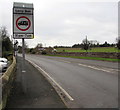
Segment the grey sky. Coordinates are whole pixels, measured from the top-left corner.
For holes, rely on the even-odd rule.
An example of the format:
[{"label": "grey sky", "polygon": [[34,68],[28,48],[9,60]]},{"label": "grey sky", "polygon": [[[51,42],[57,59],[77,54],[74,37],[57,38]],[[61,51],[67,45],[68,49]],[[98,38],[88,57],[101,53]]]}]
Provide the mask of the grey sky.
[{"label": "grey sky", "polygon": [[115,40],[118,35],[118,9],[118,5],[117,0],[100,0],[101,2],[97,0],[0,0],[0,26],[6,26],[10,35],[12,34],[12,12],[13,2],[20,2],[33,3],[34,5],[34,13],[35,37],[34,39],[26,40],[27,44],[31,47],[35,47],[38,43],[43,43],[43,45],[50,46],[61,45],[67,46],[71,46],[78,43],[81,43],[82,41],[85,37],[87,35],[89,40],[96,40],[100,42],[101,43],[105,43],[103,42],[108,41],[110,43],[115,43]]}]

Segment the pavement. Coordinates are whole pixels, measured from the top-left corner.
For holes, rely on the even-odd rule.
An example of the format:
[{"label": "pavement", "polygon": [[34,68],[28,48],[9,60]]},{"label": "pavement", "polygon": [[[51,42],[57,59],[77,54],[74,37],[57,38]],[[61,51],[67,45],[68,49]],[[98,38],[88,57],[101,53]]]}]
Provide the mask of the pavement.
[{"label": "pavement", "polygon": [[23,58],[19,57],[17,59],[17,72],[16,76],[10,96],[7,103],[6,109],[8,109],[8,110],[13,108],[17,110],[19,108],[66,108],[65,104],[63,102],[60,97],[59,97],[57,93],[51,85],[41,73],[27,61],[25,61],[25,71],[22,72],[22,59]]}]

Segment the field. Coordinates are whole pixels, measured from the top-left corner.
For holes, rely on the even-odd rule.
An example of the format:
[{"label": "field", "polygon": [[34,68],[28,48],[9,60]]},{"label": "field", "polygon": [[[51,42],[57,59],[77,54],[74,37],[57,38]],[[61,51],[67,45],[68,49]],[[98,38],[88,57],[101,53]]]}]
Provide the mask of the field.
[{"label": "field", "polygon": [[55,55],[46,55],[48,56],[61,57],[74,58],[81,59],[85,59],[96,60],[109,61],[116,62],[120,62],[120,59],[116,59],[106,58],[92,57],[86,57],[74,56],[67,56]]},{"label": "field", "polygon": [[[97,48],[92,48],[86,52],[119,52],[120,52],[120,50],[118,51],[118,49],[113,47],[95,47]],[[57,51],[60,52],[85,52],[87,51],[79,48],[57,48]]]}]

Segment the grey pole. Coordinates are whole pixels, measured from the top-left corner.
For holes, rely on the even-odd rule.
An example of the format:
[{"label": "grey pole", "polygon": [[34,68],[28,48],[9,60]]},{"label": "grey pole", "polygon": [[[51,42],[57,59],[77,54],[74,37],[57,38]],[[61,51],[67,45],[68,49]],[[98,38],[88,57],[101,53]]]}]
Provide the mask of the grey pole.
[{"label": "grey pole", "polygon": [[22,38],[22,82],[23,92],[26,93],[27,92],[26,83],[26,78],[25,75],[26,77],[25,64],[25,45],[24,38]]},{"label": "grey pole", "polygon": [[24,38],[22,38],[22,51],[23,61],[25,61],[25,47]]},{"label": "grey pole", "polygon": [[[0,104],[2,101],[2,77],[0,80]],[[0,34],[0,57],[2,57],[2,36]],[[2,74],[2,68],[0,68],[0,78]]]},{"label": "grey pole", "polygon": [[2,36],[0,36],[0,57],[2,57]]},{"label": "grey pole", "polygon": [[[0,34],[0,57],[2,57],[2,36]],[[2,73],[2,68],[0,68],[0,78]],[[1,84],[1,79],[0,82]],[[0,87],[0,89],[1,89],[1,88]],[[1,96],[1,95],[0,94],[0,96]]]}]

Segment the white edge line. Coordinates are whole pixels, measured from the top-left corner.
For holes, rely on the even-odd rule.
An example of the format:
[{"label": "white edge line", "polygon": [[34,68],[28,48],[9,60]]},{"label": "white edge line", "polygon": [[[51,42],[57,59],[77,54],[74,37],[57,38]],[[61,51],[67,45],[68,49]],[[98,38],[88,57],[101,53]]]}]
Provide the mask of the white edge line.
[{"label": "white edge line", "polygon": [[43,70],[43,69],[36,64],[27,59],[28,61],[36,67],[40,69],[46,76],[47,74],[47,77],[51,79],[61,90],[69,99],[69,100],[73,101],[74,100],[62,87],[50,76],[49,76],[47,72]]}]

